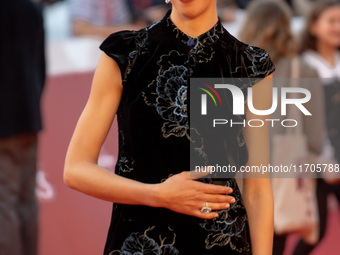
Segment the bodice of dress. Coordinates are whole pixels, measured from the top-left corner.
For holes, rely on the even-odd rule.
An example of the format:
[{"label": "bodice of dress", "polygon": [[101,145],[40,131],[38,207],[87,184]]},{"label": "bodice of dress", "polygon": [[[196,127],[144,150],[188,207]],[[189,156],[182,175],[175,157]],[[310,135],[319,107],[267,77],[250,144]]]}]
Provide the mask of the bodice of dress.
[{"label": "bodice of dress", "polygon": [[[267,53],[261,49],[244,44],[229,34],[219,20],[210,30],[196,38],[191,38],[178,29],[171,20],[169,12],[161,21],[147,28],[137,31],[124,31],[112,34],[104,41],[100,47],[105,53],[116,61],[120,69],[124,88],[119,108],[117,114],[119,130],[119,154],[115,170],[117,174],[146,183],[160,183],[172,175],[189,170],[190,144],[189,109],[189,81],[191,77],[246,77],[253,78],[258,81],[274,71],[274,67]],[[230,157],[240,165],[246,163],[247,158],[239,158],[240,153],[246,150],[245,144],[238,141],[243,138],[240,128],[236,128],[230,135],[228,142],[233,149]],[[240,88],[246,93],[246,86]]]}]

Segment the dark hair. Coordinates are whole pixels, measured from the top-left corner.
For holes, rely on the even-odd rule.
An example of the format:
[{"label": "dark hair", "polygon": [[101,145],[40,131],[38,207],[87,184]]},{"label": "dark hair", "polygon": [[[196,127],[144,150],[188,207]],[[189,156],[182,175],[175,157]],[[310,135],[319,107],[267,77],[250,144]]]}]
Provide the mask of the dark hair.
[{"label": "dark hair", "polygon": [[281,2],[265,0],[266,1],[254,1],[248,5],[246,19],[240,32],[239,39],[244,42],[264,49],[268,52],[274,63],[280,58],[290,56],[292,52],[292,36],[290,27],[291,13],[290,7],[285,2]]},{"label": "dark hair", "polygon": [[340,6],[340,1],[334,0],[320,0],[313,3],[308,16],[307,17],[305,28],[302,34],[301,42],[300,47],[300,52],[303,52],[307,50],[314,50],[316,51],[317,38],[313,35],[312,35],[310,31],[310,27],[312,23],[317,21],[323,13],[323,12],[329,8],[336,6]]}]

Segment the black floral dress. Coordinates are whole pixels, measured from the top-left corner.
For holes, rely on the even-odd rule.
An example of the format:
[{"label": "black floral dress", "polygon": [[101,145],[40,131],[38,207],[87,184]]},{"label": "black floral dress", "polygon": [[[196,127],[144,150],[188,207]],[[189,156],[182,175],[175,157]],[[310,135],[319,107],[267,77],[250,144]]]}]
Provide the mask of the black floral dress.
[{"label": "black floral dress", "polygon": [[[100,49],[116,61],[121,71],[124,89],[117,114],[119,131],[119,153],[115,171],[119,175],[145,183],[160,183],[175,174],[189,170],[190,135],[188,117],[188,91],[190,77],[248,77],[260,80],[274,71],[274,67],[267,53],[261,49],[241,43],[225,30],[220,21],[210,30],[196,38],[192,38],[183,33],[172,23],[169,12],[160,22],[139,31],[124,31],[112,34],[101,44]],[[194,217],[177,213],[164,208],[153,208],[145,206],[114,204],[104,255],[132,255],[153,254],[158,255],[251,254],[251,248],[247,216],[235,178],[223,179],[223,185],[232,187],[236,201],[229,209],[219,211],[219,217],[213,220],[204,220]],[[240,137],[232,137],[231,140],[237,140],[235,151],[247,150],[245,144],[239,142]],[[212,179],[206,178],[202,180],[211,184]]]}]

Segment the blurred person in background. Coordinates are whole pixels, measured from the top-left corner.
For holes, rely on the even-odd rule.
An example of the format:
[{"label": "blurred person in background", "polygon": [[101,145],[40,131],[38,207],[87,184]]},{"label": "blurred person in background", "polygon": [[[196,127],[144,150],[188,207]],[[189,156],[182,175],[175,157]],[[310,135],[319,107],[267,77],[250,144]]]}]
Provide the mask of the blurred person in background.
[{"label": "blurred person in background", "polygon": [[249,5],[251,1],[255,1],[253,0],[234,0],[234,1],[237,5],[238,7],[242,9],[246,9],[248,5],[248,3]]},{"label": "blurred person in background", "polygon": [[43,20],[40,5],[30,0],[2,0],[0,14],[0,32],[1,36],[0,45],[0,255],[37,255],[38,210],[35,195],[36,174],[37,166],[37,134],[41,129],[40,98],[42,93],[45,77],[44,40]]},{"label": "blurred person in background", "polygon": [[[328,137],[325,141],[321,158],[324,162],[320,163],[326,163],[334,158],[338,162],[340,162],[340,53],[339,49],[340,45],[340,1],[330,0],[325,0],[314,3],[312,7],[306,23],[306,27],[301,40],[301,51],[304,61],[316,69],[322,80],[324,91],[326,107],[326,121]],[[321,241],[325,234],[327,223],[327,195],[333,193],[340,202],[340,184],[332,183],[332,185],[327,182],[322,178],[318,178],[317,187],[317,195],[319,211],[320,228],[319,231],[319,240]],[[316,245],[309,245],[301,240],[298,245],[299,249],[305,252],[300,254],[307,254],[313,250]]]},{"label": "blurred person in background", "polygon": [[283,1],[287,3],[290,7],[292,10],[294,15],[301,16],[303,16],[309,9],[311,2],[315,0],[275,0],[278,1]]},{"label": "blurred person in background", "polygon": [[[272,0],[275,1],[282,1],[287,3],[293,10],[295,15],[301,15],[306,14],[306,13],[309,9],[311,3],[315,1],[313,0]],[[223,1],[233,1],[238,7],[242,9],[246,9],[247,7],[251,2],[259,1],[261,0],[220,0]]]},{"label": "blurred person in background", "polygon": [[223,22],[231,22],[235,21],[236,17],[236,11],[238,7],[235,1],[236,0],[218,0],[217,3],[218,10],[218,14],[222,21]]},{"label": "blurred person in background", "polygon": [[311,66],[316,69],[323,82],[326,98],[328,133],[331,143],[335,150],[335,156],[338,161],[340,161],[340,119],[338,118],[340,115],[340,96],[339,98],[340,77],[340,1],[334,0],[323,0],[315,3],[307,20],[307,24],[301,42],[301,50],[304,60]]},{"label": "blurred person in background", "polygon": [[140,26],[132,24],[132,16],[128,5],[125,0],[69,0],[69,6],[74,35],[79,36],[93,36],[106,37],[112,33],[122,30],[137,30],[141,28]]},{"label": "blurred person in background", "polygon": [[[322,150],[325,130],[324,123],[324,105],[323,90],[318,78],[317,72],[306,64],[301,57],[296,56],[297,48],[294,44],[292,33],[290,28],[291,14],[291,10],[287,4],[283,1],[255,1],[248,6],[246,17],[243,27],[240,32],[240,40],[253,45],[263,48],[269,53],[277,69],[273,76],[275,78],[288,78],[292,77],[292,63],[294,58],[298,58],[298,62],[300,71],[300,78],[316,78],[314,82],[301,82],[298,87],[304,87],[311,92],[312,98],[305,106],[312,114],[312,116],[303,117],[303,131],[307,138],[309,153],[319,155]],[[273,254],[283,254],[287,235],[275,235],[273,249]],[[271,141],[276,134],[285,134],[286,128],[282,126],[276,126],[270,129],[271,133]],[[270,118],[283,120],[285,116],[281,116],[279,111],[275,111]],[[306,254],[297,249],[294,253],[299,255]],[[282,86],[282,83],[278,83],[274,82],[274,86]]]},{"label": "blurred person in background", "polygon": [[290,3],[290,5],[294,11],[294,13],[295,15],[305,17],[308,13],[314,0],[289,0],[291,1],[286,1]]},{"label": "blurred person in background", "polygon": [[153,24],[162,19],[169,7],[170,6],[165,4],[164,0],[127,0],[127,2],[131,12],[133,21],[136,24],[143,26],[147,26]]}]

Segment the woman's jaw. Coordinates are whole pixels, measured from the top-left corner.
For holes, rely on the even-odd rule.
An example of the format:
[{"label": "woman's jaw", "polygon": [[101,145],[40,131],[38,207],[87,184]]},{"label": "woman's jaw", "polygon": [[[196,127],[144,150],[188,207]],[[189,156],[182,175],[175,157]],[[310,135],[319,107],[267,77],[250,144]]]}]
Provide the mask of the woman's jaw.
[{"label": "woman's jaw", "polygon": [[184,20],[192,20],[200,18],[204,18],[205,19],[212,16],[217,16],[216,1],[217,0],[171,0],[172,6],[173,4],[172,11],[173,12],[177,12],[176,16],[180,17]]}]

